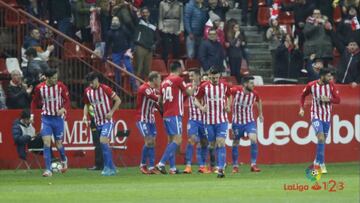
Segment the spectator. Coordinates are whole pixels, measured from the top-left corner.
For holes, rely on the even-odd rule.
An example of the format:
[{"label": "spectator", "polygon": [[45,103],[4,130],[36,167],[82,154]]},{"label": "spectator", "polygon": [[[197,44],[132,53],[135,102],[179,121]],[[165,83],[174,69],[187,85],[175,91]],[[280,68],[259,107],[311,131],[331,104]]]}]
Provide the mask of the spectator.
[{"label": "spectator", "polygon": [[6,104],[6,95],[3,89],[2,84],[0,81],[0,110],[2,110],[7,109]]},{"label": "spectator", "polygon": [[22,52],[22,61],[21,66],[22,68],[27,67],[27,65],[28,61],[26,57],[25,52],[28,48],[35,48],[37,52],[37,55],[44,61],[48,61],[50,55],[54,49],[54,47],[53,45],[49,45],[46,50],[46,51],[43,50],[41,44],[41,37],[40,32],[39,30],[35,28],[30,31],[30,35],[25,37],[23,46],[21,50]]},{"label": "spectator", "polygon": [[42,140],[40,136],[36,136],[35,129],[32,125],[32,121],[33,122],[31,117],[30,110],[26,109],[24,110],[23,110],[19,119],[15,120],[12,126],[12,133],[14,141],[15,142],[19,158],[26,161],[26,146],[28,146],[28,148],[41,148],[43,144]]},{"label": "spectator", "polygon": [[199,48],[199,60],[202,66],[203,70],[203,71],[207,72],[211,67],[216,67],[219,71],[223,72],[224,70],[224,65],[223,65],[225,58],[224,50],[222,46],[218,41],[217,43],[217,35],[216,30],[213,28],[209,30],[208,36],[208,40],[203,40]]},{"label": "spectator", "polygon": [[71,20],[72,15],[71,10],[71,5],[69,0],[48,0],[48,8],[50,16],[50,19],[51,25],[57,25],[57,29],[61,32],[71,37],[72,37],[71,28],[72,25]]},{"label": "spectator", "polygon": [[179,37],[180,33],[184,31],[183,18],[183,7],[182,3],[177,0],[164,0],[160,2],[159,14],[159,18],[158,27],[160,31],[162,50],[162,57],[164,61],[167,61],[170,48],[172,45],[173,54],[174,58],[179,58],[179,46],[180,48]]},{"label": "spectator", "polygon": [[231,75],[236,77],[238,83],[241,83],[241,76],[240,72],[243,55],[244,49],[242,47],[246,45],[246,41],[244,33],[240,30],[240,25],[237,23],[232,25],[232,28],[228,31],[227,36],[227,52],[229,59],[229,63],[230,67]]},{"label": "spectator", "polygon": [[[248,0],[241,0],[242,11],[241,15],[242,14],[241,20],[244,26],[248,24],[248,13],[249,7]],[[251,14],[250,21],[250,25],[253,26],[256,24],[257,20],[258,5],[258,1],[256,0],[252,0]]]},{"label": "spectator", "polygon": [[219,0],[208,0],[209,8],[209,12],[211,11],[213,12],[220,17],[221,21],[225,22],[226,20],[226,14],[229,9],[229,4],[227,0],[220,0],[220,3]]},{"label": "spectator", "polygon": [[276,49],[275,56],[274,80],[274,84],[294,84],[298,83],[298,79],[300,71],[303,66],[303,55],[299,48],[297,40],[293,40],[290,34],[287,34],[283,43]]},{"label": "spectator", "polygon": [[213,28],[216,29],[217,35],[217,40],[224,48],[225,46],[225,41],[224,26],[224,22],[222,22],[220,17],[212,11],[210,11],[209,14],[209,19],[206,23],[204,31],[204,39],[208,39],[208,34],[209,30]]},{"label": "spectator", "polygon": [[78,0],[74,2],[75,6],[74,13],[73,11],[74,17],[74,22],[76,29],[80,30],[81,34],[81,42],[92,42],[92,38],[90,26],[90,15],[91,11],[96,10],[100,11],[100,9],[96,9],[95,6],[95,1],[79,0]]},{"label": "spectator", "polygon": [[111,11],[113,7],[114,6],[120,4],[121,0],[96,0],[96,7],[99,11],[100,10],[101,31],[102,32],[101,37],[104,41],[106,38],[107,33],[110,28],[111,22]]},{"label": "spectator", "polygon": [[23,83],[22,80],[22,76],[20,71],[16,70],[15,70],[11,72],[11,79],[7,92],[7,107],[10,109],[23,109],[28,108],[30,107],[31,97],[31,93],[33,89],[33,86],[29,86]]},{"label": "spectator", "polygon": [[327,17],[330,23],[334,23],[333,18],[333,10],[332,1],[326,0],[315,0],[316,4],[316,7],[319,8],[320,11],[322,15]]},{"label": "spectator", "polygon": [[135,30],[136,25],[137,27],[138,22],[138,18],[136,14],[137,9],[132,4],[127,1],[123,0],[120,0],[120,2],[119,4],[115,4],[112,9],[112,16],[117,16],[124,27],[125,26],[132,34]]},{"label": "spectator", "polygon": [[142,6],[148,8],[151,14],[149,18],[150,22],[153,24],[158,25],[159,22],[157,21],[159,20],[160,6],[161,0],[143,0]]},{"label": "spectator", "polygon": [[26,50],[25,54],[28,61],[28,64],[26,68],[22,70],[23,72],[24,78],[24,82],[29,85],[31,85],[34,87],[39,83],[43,74],[46,70],[50,68],[45,60],[44,62],[40,57],[39,58],[35,49],[31,47]]},{"label": "spectator", "polygon": [[136,48],[135,48],[137,75],[143,78],[147,77],[151,65],[153,50],[155,50],[156,40],[156,26],[150,23],[149,19],[150,13],[148,8],[144,6],[141,10],[141,16],[142,16],[138,26],[137,27],[135,36],[135,40]]},{"label": "spectator", "polygon": [[[131,60],[132,58],[131,50],[132,36],[131,32],[123,25],[120,22],[118,17],[114,16],[112,19],[112,23],[109,31],[107,35],[105,46],[105,51],[104,58],[108,57],[109,49],[110,47],[112,51],[112,59],[114,63],[121,67],[124,65],[128,72],[134,73],[134,71]],[[121,71],[117,68],[115,68],[115,80],[117,84],[121,84]],[[130,80],[132,90],[136,92],[137,88],[135,78],[131,77]]]},{"label": "spectator", "polygon": [[358,32],[360,32],[360,27],[358,13],[355,7],[350,7],[348,10],[348,14],[340,21],[336,27],[336,31],[342,43],[347,44],[349,39],[355,34]]},{"label": "spectator", "polygon": [[305,25],[303,32],[305,37],[304,49],[304,53],[305,59],[308,59],[311,54],[315,53],[317,57],[324,59],[332,59],[332,51],[333,49],[331,39],[329,35],[327,30],[331,29],[331,25],[325,16],[322,16],[320,10],[314,8],[313,15],[308,18]]},{"label": "spectator", "polygon": [[204,0],[191,0],[190,2],[186,4],[185,9],[184,16],[184,20],[185,30],[187,34],[186,41],[187,54],[188,58],[196,58],[199,45],[200,45],[202,37],[203,37],[203,32],[205,24],[208,18],[206,9],[204,6]]},{"label": "spectator", "polygon": [[320,73],[320,69],[324,68],[324,63],[322,59],[320,58],[316,58],[316,56],[317,55],[314,54],[310,55],[310,61],[309,59],[306,65],[307,78],[307,82],[310,82],[316,80],[320,78],[319,71]]},{"label": "spectator", "polygon": [[272,67],[274,70],[275,64],[275,54],[276,50],[284,39],[286,33],[285,32],[283,29],[281,29],[277,19],[270,19],[270,26],[266,32],[266,39],[268,40],[269,44],[269,48],[272,58]]},{"label": "spectator", "polygon": [[332,39],[338,51],[340,52],[341,56],[340,60],[337,66],[338,73],[337,76],[337,82],[344,84],[351,84],[353,87],[358,86],[356,85],[360,83],[360,51],[359,46],[360,42],[360,38],[359,36],[355,36],[351,39],[348,40],[347,48],[344,43],[342,43],[338,36],[333,32],[331,32]]}]

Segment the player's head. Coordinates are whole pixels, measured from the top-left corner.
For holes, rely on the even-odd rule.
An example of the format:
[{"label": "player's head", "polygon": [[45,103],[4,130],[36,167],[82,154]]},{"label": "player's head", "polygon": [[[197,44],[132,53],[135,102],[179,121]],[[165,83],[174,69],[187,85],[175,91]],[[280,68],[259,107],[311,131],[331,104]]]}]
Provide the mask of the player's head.
[{"label": "player's head", "polygon": [[178,75],[182,72],[182,66],[180,62],[179,61],[175,61],[171,63],[170,66],[170,72],[175,74],[179,74]]},{"label": "player's head", "polygon": [[254,87],[254,77],[252,76],[246,76],[242,79],[243,87],[249,91],[253,91]]},{"label": "player's head", "polygon": [[21,122],[27,126],[30,125],[31,121],[31,113],[29,109],[24,109],[21,113],[20,118]]},{"label": "player's head", "polygon": [[190,81],[200,82],[201,74],[200,69],[196,68],[193,68],[189,69],[189,77]]},{"label": "player's head", "polygon": [[148,76],[148,79],[150,83],[154,84],[154,85],[156,88],[160,86],[161,80],[161,75],[156,71],[151,71]]},{"label": "player's head", "polygon": [[86,80],[89,84],[89,86],[93,89],[95,89],[99,87],[100,81],[100,77],[101,77],[100,73],[95,72],[91,72],[86,75]]},{"label": "player's head", "polygon": [[320,78],[321,81],[326,84],[329,83],[329,82],[332,78],[332,73],[330,69],[326,68],[321,68],[319,72]]},{"label": "player's head", "polygon": [[217,68],[213,67],[212,66],[208,72],[209,76],[209,79],[211,83],[216,85],[217,84],[219,83],[219,78],[220,80],[221,73]]},{"label": "player's head", "polygon": [[44,76],[45,74],[47,84],[51,86],[51,85],[55,85],[58,81],[58,75],[57,70],[53,68],[51,68],[47,69],[44,73]]},{"label": "player's head", "polygon": [[209,81],[209,77],[207,73],[203,73],[201,77],[201,81]]}]

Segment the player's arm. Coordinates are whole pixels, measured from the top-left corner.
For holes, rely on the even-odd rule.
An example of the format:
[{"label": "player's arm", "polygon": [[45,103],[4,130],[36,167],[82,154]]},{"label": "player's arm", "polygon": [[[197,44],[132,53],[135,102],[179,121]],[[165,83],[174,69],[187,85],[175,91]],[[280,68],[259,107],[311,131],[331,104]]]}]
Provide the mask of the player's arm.
[{"label": "player's arm", "polygon": [[311,86],[308,84],[303,90],[303,91],[300,98],[300,105],[299,116],[303,117],[304,115],[304,107],[306,96],[308,96],[310,94]]},{"label": "player's arm", "polygon": [[121,103],[121,100],[119,96],[114,93],[115,95],[113,98],[114,104],[112,108],[108,114],[106,116],[107,119],[111,119],[111,118],[116,110],[118,109]]},{"label": "player's arm", "polygon": [[227,97],[226,105],[225,107],[225,111],[229,113],[231,112],[231,110],[233,99],[233,92],[231,88],[227,87],[225,94]]},{"label": "player's arm", "polygon": [[206,111],[207,113],[207,107],[206,105],[202,105],[201,101],[202,101],[205,94],[205,91],[203,86],[200,86],[199,90],[197,92],[195,96],[194,94],[194,102],[195,106],[201,110],[201,111],[205,113]]},{"label": "player's arm", "polygon": [[66,86],[64,85],[62,85],[62,88],[63,90],[61,94],[62,98],[64,102],[64,104],[63,108],[59,109],[59,111],[57,113],[58,116],[62,116],[67,113],[70,109],[70,101],[69,92]]},{"label": "player's arm", "polygon": [[260,98],[257,102],[257,106],[259,114],[258,117],[260,120],[260,122],[263,122],[264,118],[263,119],[263,114],[262,101]]},{"label": "player's arm", "polygon": [[339,104],[341,100],[339,94],[339,92],[335,86],[336,85],[332,85],[332,89],[331,94],[332,92],[332,98],[330,99],[330,103],[337,104]]}]

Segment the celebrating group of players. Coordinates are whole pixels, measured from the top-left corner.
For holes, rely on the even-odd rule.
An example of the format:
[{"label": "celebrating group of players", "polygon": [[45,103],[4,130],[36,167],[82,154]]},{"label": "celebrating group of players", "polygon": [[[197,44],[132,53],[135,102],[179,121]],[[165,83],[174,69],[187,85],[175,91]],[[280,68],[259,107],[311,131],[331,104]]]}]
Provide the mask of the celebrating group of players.
[{"label": "celebrating group of players", "polygon": [[[143,174],[167,174],[165,167],[166,162],[170,165],[169,174],[176,174],[180,173],[175,164],[176,151],[182,141],[182,129],[184,106],[184,101],[189,100],[189,119],[187,123],[187,128],[188,141],[186,149],[186,166],[183,173],[192,173],[192,160],[194,149],[196,147],[196,158],[199,166],[198,173],[205,173],[216,172],[219,179],[225,177],[224,169],[226,164],[226,155],[225,140],[228,129],[228,113],[232,112],[232,122],[233,138],[232,155],[233,173],[239,173],[238,159],[239,155],[238,150],[239,140],[247,134],[251,142],[251,172],[261,172],[256,163],[258,151],[257,140],[257,129],[252,106],[257,103],[259,121],[263,123],[262,104],[260,99],[254,88],[254,78],[250,76],[244,77],[242,86],[231,87],[225,82],[220,79],[221,74],[216,68],[212,68],[207,73],[202,75],[199,69],[189,69],[189,78],[192,83],[186,84],[181,76],[183,70],[180,62],[173,62],[170,66],[170,75],[162,81],[159,73],[151,72],[148,77],[148,81],[139,87],[137,99],[137,112],[138,117],[136,124],[145,141],[142,151],[140,169]],[[42,106],[42,123],[41,132],[44,142],[44,157],[46,169],[43,174],[44,177],[52,176],[50,148],[52,134],[54,136],[63,167],[62,172],[67,171],[67,159],[62,143],[64,127],[64,117],[70,106],[69,94],[65,85],[59,81],[56,70],[50,69],[45,74],[47,79],[36,87],[31,107],[33,109]],[[104,176],[113,176],[117,172],[112,159],[112,154],[109,144],[110,136],[114,126],[112,118],[114,113],[121,103],[120,99],[112,89],[99,81],[100,75],[92,71],[85,77],[89,85],[85,90],[84,99],[84,111],[83,122],[88,123],[89,108],[93,109],[95,122],[100,135],[100,139],[104,160],[104,170],[100,173]],[[330,117],[333,103],[339,103],[340,99],[334,85],[331,81],[331,72],[325,68],[320,70],[320,79],[307,84],[302,94],[299,115],[303,117],[305,97],[309,94],[313,95],[311,111],[312,125],[316,132],[318,139],[316,155],[314,165],[319,167],[325,174],[324,153],[325,141],[330,125]],[[155,165],[155,154],[156,130],[154,113],[157,109],[162,113],[165,129],[168,136],[168,144],[159,162]],[[208,155],[210,163],[208,167]]]}]

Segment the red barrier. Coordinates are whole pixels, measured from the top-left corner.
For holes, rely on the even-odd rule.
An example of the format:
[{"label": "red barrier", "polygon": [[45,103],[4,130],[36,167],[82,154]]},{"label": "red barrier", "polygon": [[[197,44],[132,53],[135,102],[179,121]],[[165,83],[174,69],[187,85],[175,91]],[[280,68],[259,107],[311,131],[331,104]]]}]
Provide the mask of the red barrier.
[{"label": "red barrier", "polygon": [[[312,162],[314,158],[315,146],[316,139],[313,129],[309,126],[310,114],[309,116],[310,101],[309,97],[307,101],[305,118],[301,118],[297,116],[298,110],[299,96],[302,90],[303,86],[285,86],[281,87],[265,86],[256,88],[263,101],[264,107],[264,114],[265,120],[263,124],[258,122],[259,157],[258,162],[262,164],[287,163]],[[341,105],[334,105],[334,111],[330,133],[327,139],[326,154],[326,162],[338,162],[359,161],[360,123],[360,87],[354,88],[346,86],[339,86],[341,101]],[[72,110],[68,116],[65,128],[64,141],[71,167],[84,167],[93,165],[93,153],[92,140],[89,131],[82,122],[82,110]],[[116,126],[114,130],[121,129],[130,129],[131,133],[129,138],[120,140],[119,139],[113,140],[115,145],[126,145],[127,149],[122,152],[118,151],[114,151],[114,156],[115,162],[119,165],[118,155],[121,153],[122,158],[128,166],[134,166],[138,164],[140,159],[140,153],[143,143],[143,141],[135,125],[135,110],[120,110],[115,113]],[[12,111],[0,111],[0,147],[1,151],[0,156],[0,169],[14,168],[18,162],[17,156],[11,133],[11,128],[12,122],[19,116],[19,111]],[[156,151],[157,160],[159,159],[166,145],[167,141],[163,124],[161,118],[158,114],[156,120],[158,132]],[[241,141],[240,158],[242,162],[248,163],[250,158],[249,145],[249,140],[246,139]],[[184,141],[177,158],[179,164],[183,163],[183,155],[185,147],[186,137],[186,132],[183,132]],[[39,113],[35,120],[36,129],[39,129],[40,123]],[[187,114],[184,117],[183,129],[186,129]],[[228,161],[231,161],[231,151],[228,147]],[[226,141],[228,146],[232,146],[229,137]]]}]

